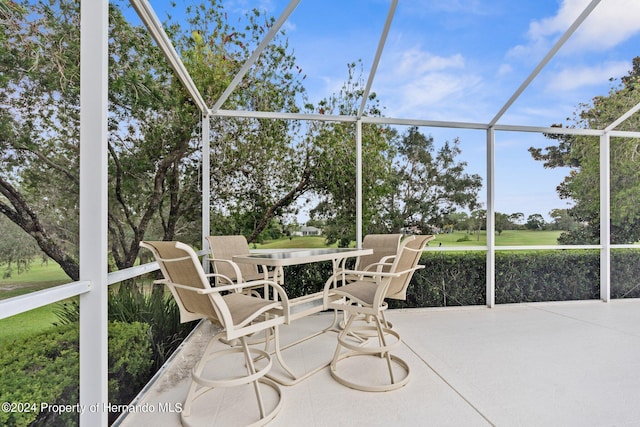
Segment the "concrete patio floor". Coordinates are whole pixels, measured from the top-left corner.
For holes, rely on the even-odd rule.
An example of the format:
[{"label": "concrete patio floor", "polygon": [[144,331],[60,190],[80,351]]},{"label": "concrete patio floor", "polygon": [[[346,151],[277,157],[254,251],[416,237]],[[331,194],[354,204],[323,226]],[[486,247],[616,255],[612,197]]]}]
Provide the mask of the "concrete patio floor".
[{"label": "concrete patio floor", "polygon": [[[419,309],[390,311],[387,316],[402,337],[403,343],[397,352],[411,366],[411,378],[406,386],[396,391],[380,393],[359,392],[345,387],[333,380],[326,368],[296,385],[283,387],[283,407],[269,426],[347,426],[358,425],[381,426],[640,426],[640,300],[620,300],[607,303],[595,301],[506,305],[493,308],[477,307]],[[210,333],[209,325],[202,325],[158,377],[135,402],[136,411],[118,421],[121,426],[179,426],[178,405],[183,402],[189,382],[189,370]],[[336,333],[328,333],[288,350],[285,354],[293,369],[307,369],[315,363],[330,358],[335,346]],[[205,415],[196,419],[208,426],[235,425],[224,409],[232,409],[241,414],[255,407],[255,402],[248,397],[244,404],[236,394],[230,393],[203,399]],[[283,336],[321,328],[330,323],[331,315],[326,313],[306,318],[283,329]]]}]

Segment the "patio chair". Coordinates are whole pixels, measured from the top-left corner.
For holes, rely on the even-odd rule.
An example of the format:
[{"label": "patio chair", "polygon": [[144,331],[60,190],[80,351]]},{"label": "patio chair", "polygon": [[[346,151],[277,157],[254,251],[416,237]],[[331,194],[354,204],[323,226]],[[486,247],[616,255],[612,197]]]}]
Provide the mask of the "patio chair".
[{"label": "patio chair", "polygon": [[[369,255],[364,255],[357,258],[353,270],[358,271],[388,271],[391,266],[400,246],[400,242],[403,236],[402,234],[369,234],[364,237],[362,244],[362,249],[372,249],[373,253]],[[347,276],[343,278],[344,283],[358,280],[358,276]],[[346,257],[339,267],[339,271],[346,271],[345,263],[347,259]],[[362,315],[359,320],[370,322],[371,318],[367,315]],[[346,316],[340,324],[342,325],[346,324]]]},{"label": "patio chair", "polygon": [[[387,271],[392,262],[393,257],[397,254],[401,239],[403,234],[369,234],[364,237],[362,244],[363,249],[373,249],[373,254],[369,255],[365,255],[357,258],[353,270],[359,271],[363,270],[365,271],[380,268]],[[339,267],[346,270],[344,263]]]},{"label": "patio chair", "polygon": [[[259,419],[252,425],[262,425],[274,418],[282,405],[281,390],[276,383],[264,377],[272,366],[269,352],[247,346],[246,336],[271,329],[289,321],[289,309],[287,295],[278,284],[265,280],[234,283],[231,279],[218,274],[205,274],[197,255],[191,247],[180,242],[158,241],[140,242],[141,247],[151,250],[159,264],[164,279],[156,282],[167,285],[179,306],[181,323],[199,319],[208,319],[222,330],[211,338],[201,358],[192,371],[192,381],[181,414],[182,422],[186,425],[190,420],[193,402],[211,390],[252,384],[258,405]],[[242,365],[246,367],[246,376],[221,372],[220,358],[239,354],[244,354]],[[258,285],[266,285],[279,295],[279,301],[268,300],[241,292],[246,288]],[[266,410],[262,394],[264,385],[272,388],[277,395],[277,401],[270,410]],[[209,277],[215,277],[218,281],[218,286],[210,286]],[[247,411],[247,406],[238,402],[238,411]],[[261,369],[256,367],[256,360],[261,360]],[[219,343],[223,344],[222,349],[214,349]]]},{"label": "patio chair", "polygon": [[[400,335],[390,327],[385,318],[384,312],[388,307],[385,298],[406,299],[406,290],[415,271],[424,267],[417,264],[426,245],[435,236],[425,235],[408,237],[402,241],[393,262],[388,271],[370,270],[340,272],[327,280],[324,290],[324,309],[342,310],[349,314],[346,324],[338,336],[338,343],[330,367],[330,374],[340,383],[354,389],[365,391],[387,391],[396,389],[405,385],[409,378],[410,370],[408,364],[400,358],[391,354],[392,350],[400,344]],[[364,383],[356,379],[351,379],[343,372],[338,372],[338,364],[345,359],[360,356],[375,356],[386,360],[386,366],[388,370],[388,380],[377,383]],[[371,324],[362,325],[353,321],[362,315],[370,316]],[[348,282],[342,279],[346,277],[358,277],[357,281]],[[404,371],[404,376],[397,378],[397,367]],[[337,295],[342,296],[342,300],[333,300],[328,297]],[[334,287],[334,279],[344,284]],[[371,378],[370,372],[366,377]]]},{"label": "patio chair", "polygon": [[223,236],[206,236],[210,250],[210,256],[208,259],[212,262],[215,273],[223,275],[231,279],[235,282],[239,281],[268,280],[273,278],[266,269],[266,267],[262,267],[262,272],[257,265],[245,263],[237,263],[233,262],[233,256],[249,255],[249,246],[246,238],[242,235],[227,235]]}]

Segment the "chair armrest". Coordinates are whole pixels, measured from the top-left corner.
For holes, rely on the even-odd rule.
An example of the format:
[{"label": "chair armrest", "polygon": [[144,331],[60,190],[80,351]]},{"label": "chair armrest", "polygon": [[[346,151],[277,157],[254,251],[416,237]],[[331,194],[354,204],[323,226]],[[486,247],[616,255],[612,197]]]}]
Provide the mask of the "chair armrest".
[{"label": "chair armrest", "polygon": [[365,267],[362,271],[373,271],[374,266],[375,267],[375,271],[380,272],[382,271],[383,267],[387,266],[390,267],[394,264],[390,263],[381,261],[379,262],[370,264]]},{"label": "chair armrest", "polygon": [[362,279],[366,278],[370,281],[374,282],[383,278],[393,278],[398,277],[404,274],[409,273],[425,267],[422,265],[417,265],[416,267],[402,271],[394,272],[371,271],[351,270],[345,270],[337,272],[327,279],[324,288],[324,293],[325,297],[329,295],[332,285],[336,282],[341,281],[339,278],[349,276],[356,276]]},{"label": "chair armrest", "polygon": [[283,288],[275,282],[267,280],[256,280],[237,284],[217,286],[204,289],[175,283],[168,281],[164,283],[173,287],[197,293],[201,295],[218,294],[227,291],[240,291],[247,288],[252,288],[261,285],[268,285],[276,291],[279,297],[279,301],[282,305],[285,323],[289,324],[289,317],[290,313],[289,300],[287,295]]},{"label": "chair armrest", "polygon": [[237,278],[238,283],[239,282],[243,282],[242,274],[237,264],[238,263],[232,262],[234,261],[223,259],[215,259],[207,256],[207,260],[215,262],[220,262],[225,263],[232,267]]}]

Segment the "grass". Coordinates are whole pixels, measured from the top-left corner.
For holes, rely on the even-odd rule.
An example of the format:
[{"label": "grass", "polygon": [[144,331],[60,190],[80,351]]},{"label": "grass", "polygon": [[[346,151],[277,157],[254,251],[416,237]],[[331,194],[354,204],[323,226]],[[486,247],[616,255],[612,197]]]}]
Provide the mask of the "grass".
[{"label": "grass", "polygon": [[[71,281],[57,263],[51,261],[46,264],[34,262],[27,271],[20,274],[14,273],[11,278],[0,279],[0,299],[10,298],[57,285],[67,283]],[[51,304],[0,320],[0,347],[7,345],[14,341],[26,338],[52,325],[57,319],[53,311],[57,305]],[[7,266],[3,266],[0,270],[0,277],[3,277]]]},{"label": "grass", "polygon": [[[32,263],[29,269],[25,272],[18,274],[14,272],[10,278],[0,279],[0,299],[8,298],[24,294],[56,285],[67,283],[71,281],[57,263],[50,261],[44,265],[38,262]],[[5,265],[0,268],[0,277],[4,277],[7,267]]]},{"label": "grass", "polygon": [[[496,234],[495,240],[496,246],[522,246],[545,245],[558,245],[557,240],[562,231],[541,231],[519,230],[508,230],[502,232],[500,235]],[[486,231],[481,231],[479,235],[471,234],[461,231],[457,231],[451,234],[441,234],[436,236],[436,240],[429,245],[439,245],[441,242],[443,247],[478,246],[486,246]]]},{"label": "grass", "polygon": [[[496,236],[496,246],[521,246],[544,245],[557,245],[557,239],[560,235],[562,231],[540,231],[518,230],[507,230]],[[486,246],[486,231],[481,231],[479,235],[467,233],[463,231],[457,231],[450,234],[440,234],[436,236],[436,240],[429,245],[436,246],[440,245],[443,247]],[[321,236],[305,236],[301,237],[286,238],[270,241],[255,245],[254,248],[263,249],[306,248],[317,248],[326,247],[325,238]]]},{"label": "grass", "polygon": [[0,320],[0,348],[17,340],[25,339],[49,327],[53,327],[53,322],[57,322],[57,318],[53,312],[56,308],[56,304],[50,304],[45,306]]},{"label": "grass", "polygon": [[298,236],[296,237],[286,238],[270,241],[266,241],[262,244],[251,245],[253,248],[262,249],[275,249],[298,248],[322,248],[327,247],[324,236]]}]

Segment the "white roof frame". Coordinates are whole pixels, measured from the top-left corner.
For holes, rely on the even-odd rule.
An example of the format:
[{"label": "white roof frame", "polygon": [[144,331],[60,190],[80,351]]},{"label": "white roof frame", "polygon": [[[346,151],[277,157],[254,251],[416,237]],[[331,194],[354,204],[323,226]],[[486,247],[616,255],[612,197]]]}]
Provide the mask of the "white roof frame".
[{"label": "white roof frame", "polygon": [[[469,129],[489,129],[532,132],[583,134],[584,129],[569,129],[546,127],[536,127],[517,125],[499,125],[498,122],[520,96],[598,5],[602,0],[592,0],[503,106],[488,123],[478,123],[437,121],[403,118],[394,119],[386,118],[372,120],[363,115],[366,102],[374,81],[377,69],[397,6],[399,0],[392,0],[369,75],[359,110],[356,116],[344,116],[300,113],[294,114],[262,111],[226,110],[221,108],[230,95],[299,4],[302,0],[291,0],[274,24],[220,97],[212,106],[208,107],[204,99],[195,85],[162,25],[147,0],[130,0],[134,8],[175,71],[178,77],[191,96],[202,113],[210,116],[285,119],[290,120],[307,120],[353,122],[360,120],[364,123],[371,123],[426,126]],[[611,132],[621,123],[639,110],[640,105],[636,105],[612,124],[602,130],[589,130],[587,134],[600,135],[604,132]],[[618,135],[637,137],[633,132]]]}]

